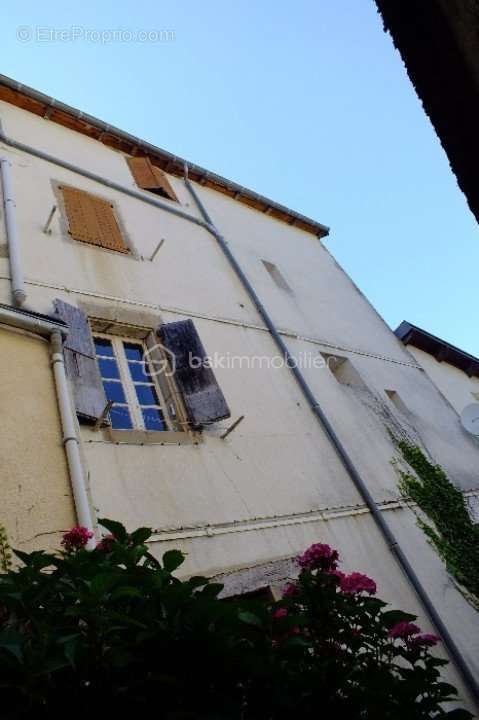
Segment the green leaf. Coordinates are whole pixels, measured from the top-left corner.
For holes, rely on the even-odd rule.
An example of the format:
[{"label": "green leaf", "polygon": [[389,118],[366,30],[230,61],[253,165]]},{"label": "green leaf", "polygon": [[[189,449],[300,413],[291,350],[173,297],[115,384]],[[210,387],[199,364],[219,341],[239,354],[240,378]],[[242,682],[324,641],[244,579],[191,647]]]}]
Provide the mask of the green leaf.
[{"label": "green leaf", "polygon": [[223,589],[224,585],[220,583],[210,583],[208,582],[205,586],[201,592],[201,596],[214,597],[218,596]]},{"label": "green leaf", "polygon": [[446,717],[450,720],[472,720],[474,716],[466,710],[461,708],[458,708],[446,713]]},{"label": "green leaf", "polygon": [[184,552],[175,549],[173,549],[168,551],[164,554],[162,559],[163,567],[170,573],[177,569],[184,562],[185,558]]},{"label": "green leaf", "polygon": [[152,529],[147,527],[141,527],[136,530],[129,536],[131,541],[135,544],[141,544],[145,542],[152,534]]},{"label": "green leaf", "polygon": [[33,558],[32,558],[30,553],[28,553],[15,549],[13,549],[13,553],[23,562],[25,566],[30,566],[33,562]]},{"label": "green leaf", "polygon": [[67,658],[57,657],[59,658],[52,658],[48,659],[42,667],[39,673],[41,675],[45,674],[49,674],[56,671],[64,668],[69,666],[70,662]]},{"label": "green leaf", "polygon": [[114,536],[114,538],[121,542],[127,541],[128,534],[124,526],[119,522],[107,519],[102,518],[97,521]]},{"label": "green leaf", "polygon": [[0,633],[0,648],[3,648],[13,655],[21,663],[23,659],[23,636],[19,633],[13,630],[5,630]]},{"label": "green leaf", "polygon": [[80,633],[75,633],[58,638],[57,643],[63,645],[63,649],[65,656],[72,666],[73,668],[75,665],[75,656],[77,647],[81,638],[82,637]]},{"label": "green leaf", "polygon": [[282,647],[310,647],[312,642],[303,637],[298,635],[297,635],[286,638],[282,643]]},{"label": "green leaf", "polygon": [[238,618],[243,622],[247,624],[262,628],[263,624],[260,618],[255,614],[245,610],[238,610]]},{"label": "green leaf", "polygon": [[412,622],[416,620],[418,616],[411,614],[398,610],[390,610],[382,613],[381,618],[384,622],[384,625],[388,628],[390,628],[402,621]]},{"label": "green leaf", "polygon": [[193,576],[187,581],[190,588],[194,589],[200,587],[206,586],[208,584],[208,580],[206,577],[200,576]]},{"label": "green leaf", "polygon": [[108,573],[102,573],[95,576],[92,581],[90,588],[91,592],[97,595],[102,595],[112,589],[120,579],[120,575],[116,572],[114,573],[110,572]]},{"label": "green leaf", "polygon": [[125,587],[120,587],[115,590],[111,595],[112,600],[115,600],[123,598],[132,597],[142,597],[143,595],[142,591],[139,588],[131,586],[123,586]]}]

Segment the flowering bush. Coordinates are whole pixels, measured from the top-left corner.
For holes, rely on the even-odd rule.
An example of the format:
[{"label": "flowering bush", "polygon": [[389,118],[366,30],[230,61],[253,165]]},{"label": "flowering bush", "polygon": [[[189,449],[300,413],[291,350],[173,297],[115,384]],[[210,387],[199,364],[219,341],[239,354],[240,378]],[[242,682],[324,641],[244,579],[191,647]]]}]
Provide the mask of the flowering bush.
[{"label": "flowering bush", "polygon": [[67,552],[70,552],[86,546],[89,540],[93,538],[93,533],[86,528],[78,525],[63,535],[62,544]]},{"label": "flowering bush", "polygon": [[413,615],[390,609],[377,597],[375,581],[361,573],[344,574],[338,569],[339,553],[325,544],[315,544],[299,557],[300,577],[286,585],[281,601],[220,600],[222,586],[197,576],[181,582],[172,574],[184,560],[181,552],[170,549],[159,563],[149,552],[146,542],[152,531],[142,527],[129,535],[121,524],[105,520],[101,522],[111,533],[90,552],[85,547],[91,535],[80,527],[65,534],[60,554],[16,552],[25,566],[0,576],[0,694],[3,718],[54,718],[89,713],[90,717],[135,711],[152,712],[161,720],[288,720],[293,714],[302,720],[339,717],[349,720],[420,720],[445,718],[463,720],[472,716],[464,710],[447,708],[447,702],[457,696],[454,688],[440,679],[440,668],[447,663],[430,653],[438,638],[420,632]]}]

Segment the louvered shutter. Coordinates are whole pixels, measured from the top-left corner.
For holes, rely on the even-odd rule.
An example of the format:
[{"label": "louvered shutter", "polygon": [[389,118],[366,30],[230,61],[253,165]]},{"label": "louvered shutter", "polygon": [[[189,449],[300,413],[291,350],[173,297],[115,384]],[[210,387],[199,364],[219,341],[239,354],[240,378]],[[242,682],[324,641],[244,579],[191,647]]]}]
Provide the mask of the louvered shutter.
[{"label": "louvered shutter", "polygon": [[80,419],[91,422],[95,421],[102,414],[107,402],[95,355],[94,345],[87,316],[82,310],[57,298],[54,302],[55,313],[68,325],[69,331],[64,348],[65,363],[67,376],[71,384],[76,410]]},{"label": "louvered shutter", "polygon": [[128,254],[129,250],[124,241],[112,207],[108,201],[81,190],[67,186],[61,186],[69,227],[70,234],[75,240],[99,246],[108,249]]},{"label": "louvered shutter", "polygon": [[161,169],[153,165],[148,157],[132,157],[127,159],[131,171],[136,183],[140,188],[148,190],[152,192],[156,192],[172,200],[177,201],[177,197],[173,189],[166,176]]},{"label": "louvered shutter", "polygon": [[[170,363],[174,372],[174,378],[178,388],[182,395],[189,420],[193,426],[197,427],[230,417],[231,414],[223,394],[212,370],[197,359],[205,360],[207,356],[205,350],[194,325],[191,320],[163,324],[157,331],[164,349],[170,354]],[[193,364],[191,358],[196,359]]]},{"label": "louvered shutter", "polygon": [[153,171],[157,182],[157,186],[160,191],[168,198],[174,201],[178,200],[176,195],[173,189],[164,172],[159,168],[153,165]]}]

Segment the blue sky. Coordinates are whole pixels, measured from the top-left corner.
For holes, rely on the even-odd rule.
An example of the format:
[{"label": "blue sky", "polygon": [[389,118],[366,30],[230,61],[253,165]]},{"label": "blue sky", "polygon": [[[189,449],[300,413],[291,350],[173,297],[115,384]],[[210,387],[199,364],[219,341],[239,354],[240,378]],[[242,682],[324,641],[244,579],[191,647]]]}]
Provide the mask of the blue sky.
[{"label": "blue sky", "polygon": [[[296,0],[265,0],[255,3],[209,0],[115,2],[84,0],[76,6],[54,0],[41,3],[25,1],[3,7],[5,15],[0,26],[1,72],[251,188],[331,226],[328,247],[393,329],[404,318],[479,356],[477,325],[477,275],[479,268],[478,227],[448,165],[448,161],[412,87],[390,38],[384,33],[373,0]],[[162,31],[175,33],[171,41],[128,41],[128,33]],[[50,31],[73,28],[78,39],[49,41]],[[100,42],[96,33],[123,30],[125,41]]]}]

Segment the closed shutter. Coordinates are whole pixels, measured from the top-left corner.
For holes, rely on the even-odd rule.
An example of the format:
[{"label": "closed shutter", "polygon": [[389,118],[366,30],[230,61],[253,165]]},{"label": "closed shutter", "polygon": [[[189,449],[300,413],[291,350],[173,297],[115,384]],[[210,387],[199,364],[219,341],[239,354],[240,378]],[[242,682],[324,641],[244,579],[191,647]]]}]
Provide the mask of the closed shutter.
[{"label": "closed shutter", "polygon": [[[174,372],[174,379],[182,395],[190,423],[196,427],[230,417],[231,413],[213,372],[211,368],[205,367],[202,361],[208,357],[194,325],[191,320],[187,320],[164,324],[157,330],[163,347],[170,353],[170,363]],[[194,363],[190,362],[192,358],[196,359]]]},{"label": "closed shutter", "polygon": [[64,349],[66,372],[71,385],[77,414],[80,419],[93,422],[102,414],[107,402],[95,355],[94,345],[87,316],[82,310],[57,298],[54,302],[55,313],[67,323],[69,331]]},{"label": "closed shutter", "polygon": [[128,254],[129,250],[124,241],[111,204],[104,199],[78,189],[67,186],[61,186],[69,227],[70,234],[75,240]]},{"label": "closed shutter", "polygon": [[156,193],[172,200],[177,201],[177,197],[173,189],[166,176],[161,169],[153,165],[148,157],[132,157],[127,159],[131,171],[136,183],[139,187]]}]

